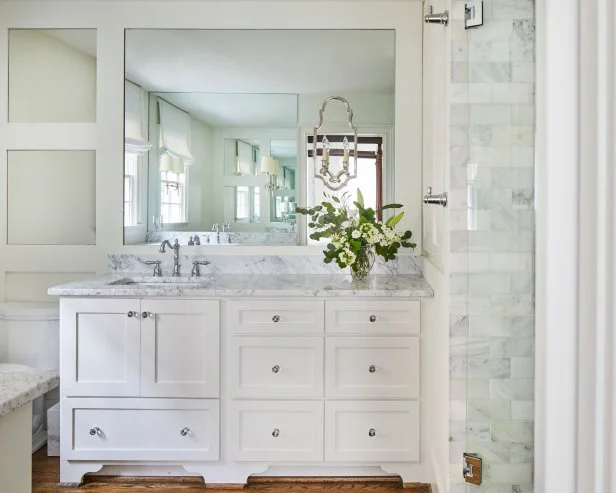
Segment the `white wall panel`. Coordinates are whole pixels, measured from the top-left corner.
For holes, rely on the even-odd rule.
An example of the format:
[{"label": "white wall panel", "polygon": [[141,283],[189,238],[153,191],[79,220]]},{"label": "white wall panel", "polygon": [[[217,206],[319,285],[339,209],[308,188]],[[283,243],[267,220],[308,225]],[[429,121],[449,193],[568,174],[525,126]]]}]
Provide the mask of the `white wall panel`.
[{"label": "white wall panel", "polygon": [[34,244],[45,245],[70,244],[94,244],[96,240],[95,221],[95,151],[8,151],[8,244]]},{"label": "white wall panel", "polygon": [[[9,122],[94,122],[96,118],[96,58],[72,47],[43,30],[25,29],[12,29],[9,34]],[[81,30],[81,35],[90,38],[96,38],[96,30]]]}]

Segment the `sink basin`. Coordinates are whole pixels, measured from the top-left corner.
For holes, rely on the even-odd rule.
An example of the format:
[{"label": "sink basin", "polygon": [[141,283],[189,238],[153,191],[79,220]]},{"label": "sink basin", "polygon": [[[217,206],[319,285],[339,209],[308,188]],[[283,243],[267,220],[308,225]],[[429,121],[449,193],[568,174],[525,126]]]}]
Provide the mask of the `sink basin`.
[{"label": "sink basin", "polygon": [[124,286],[129,285],[150,286],[154,286],[158,287],[167,285],[172,286],[199,285],[209,280],[205,277],[153,277],[135,276],[133,277],[127,277],[109,282],[108,285]]}]

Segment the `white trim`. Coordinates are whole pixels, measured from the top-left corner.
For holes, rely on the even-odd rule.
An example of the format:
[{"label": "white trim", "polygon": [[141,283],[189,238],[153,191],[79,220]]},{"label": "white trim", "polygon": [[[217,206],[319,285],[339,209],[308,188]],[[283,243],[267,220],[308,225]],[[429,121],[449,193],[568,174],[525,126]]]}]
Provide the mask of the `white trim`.
[{"label": "white trim", "polygon": [[535,438],[536,445],[535,490],[539,492],[575,493],[576,479],[576,458],[577,338],[578,178],[578,138],[579,134],[578,95],[578,0],[544,0],[537,2],[537,108],[536,211],[537,215],[536,282],[537,321],[536,326],[536,415]]}]

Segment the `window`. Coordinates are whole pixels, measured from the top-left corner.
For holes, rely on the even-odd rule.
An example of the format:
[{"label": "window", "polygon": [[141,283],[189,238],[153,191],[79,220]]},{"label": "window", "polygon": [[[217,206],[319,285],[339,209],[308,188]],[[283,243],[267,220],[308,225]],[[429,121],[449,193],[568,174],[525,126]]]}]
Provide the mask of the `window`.
[{"label": "window", "polygon": [[186,186],[186,173],[178,173],[171,171],[161,171],[161,213],[163,224],[178,223],[185,222],[185,208]]},{"label": "window", "polygon": [[141,163],[142,159],[140,154],[130,153],[125,153],[124,199],[124,226],[137,226],[141,221],[140,200],[141,180],[142,176],[141,169]]},{"label": "window", "polygon": [[252,223],[260,221],[260,191],[259,187],[237,186],[235,194],[235,221],[237,222]]}]

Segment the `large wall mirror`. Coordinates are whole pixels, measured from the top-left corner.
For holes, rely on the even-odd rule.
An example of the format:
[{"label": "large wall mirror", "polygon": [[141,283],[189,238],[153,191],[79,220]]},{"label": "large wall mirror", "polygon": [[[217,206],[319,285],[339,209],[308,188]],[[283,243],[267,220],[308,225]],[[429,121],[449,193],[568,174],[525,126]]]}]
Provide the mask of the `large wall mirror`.
[{"label": "large wall mirror", "polygon": [[[306,242],[306,234],[295,212],[296,205],[310,205],[322,198],[323,184],[315,179],[310,139],[323,101],[330,96],[342,96],[352,105],[363,157],[359,162],[358,179],[350,181],[343,191],[355,194],[358,187],[376,202],[387,196],[387,176],[393,176],[394,75],[394,30],[193,30],[127,29],[125,39],[125,151],[124,182],[124,244],[149,244],[178,238],[180,244],[223,245],[298,245]],[[327,122],[332,141],[341,140],[346,128],[346,111],[334,108]]]}]

